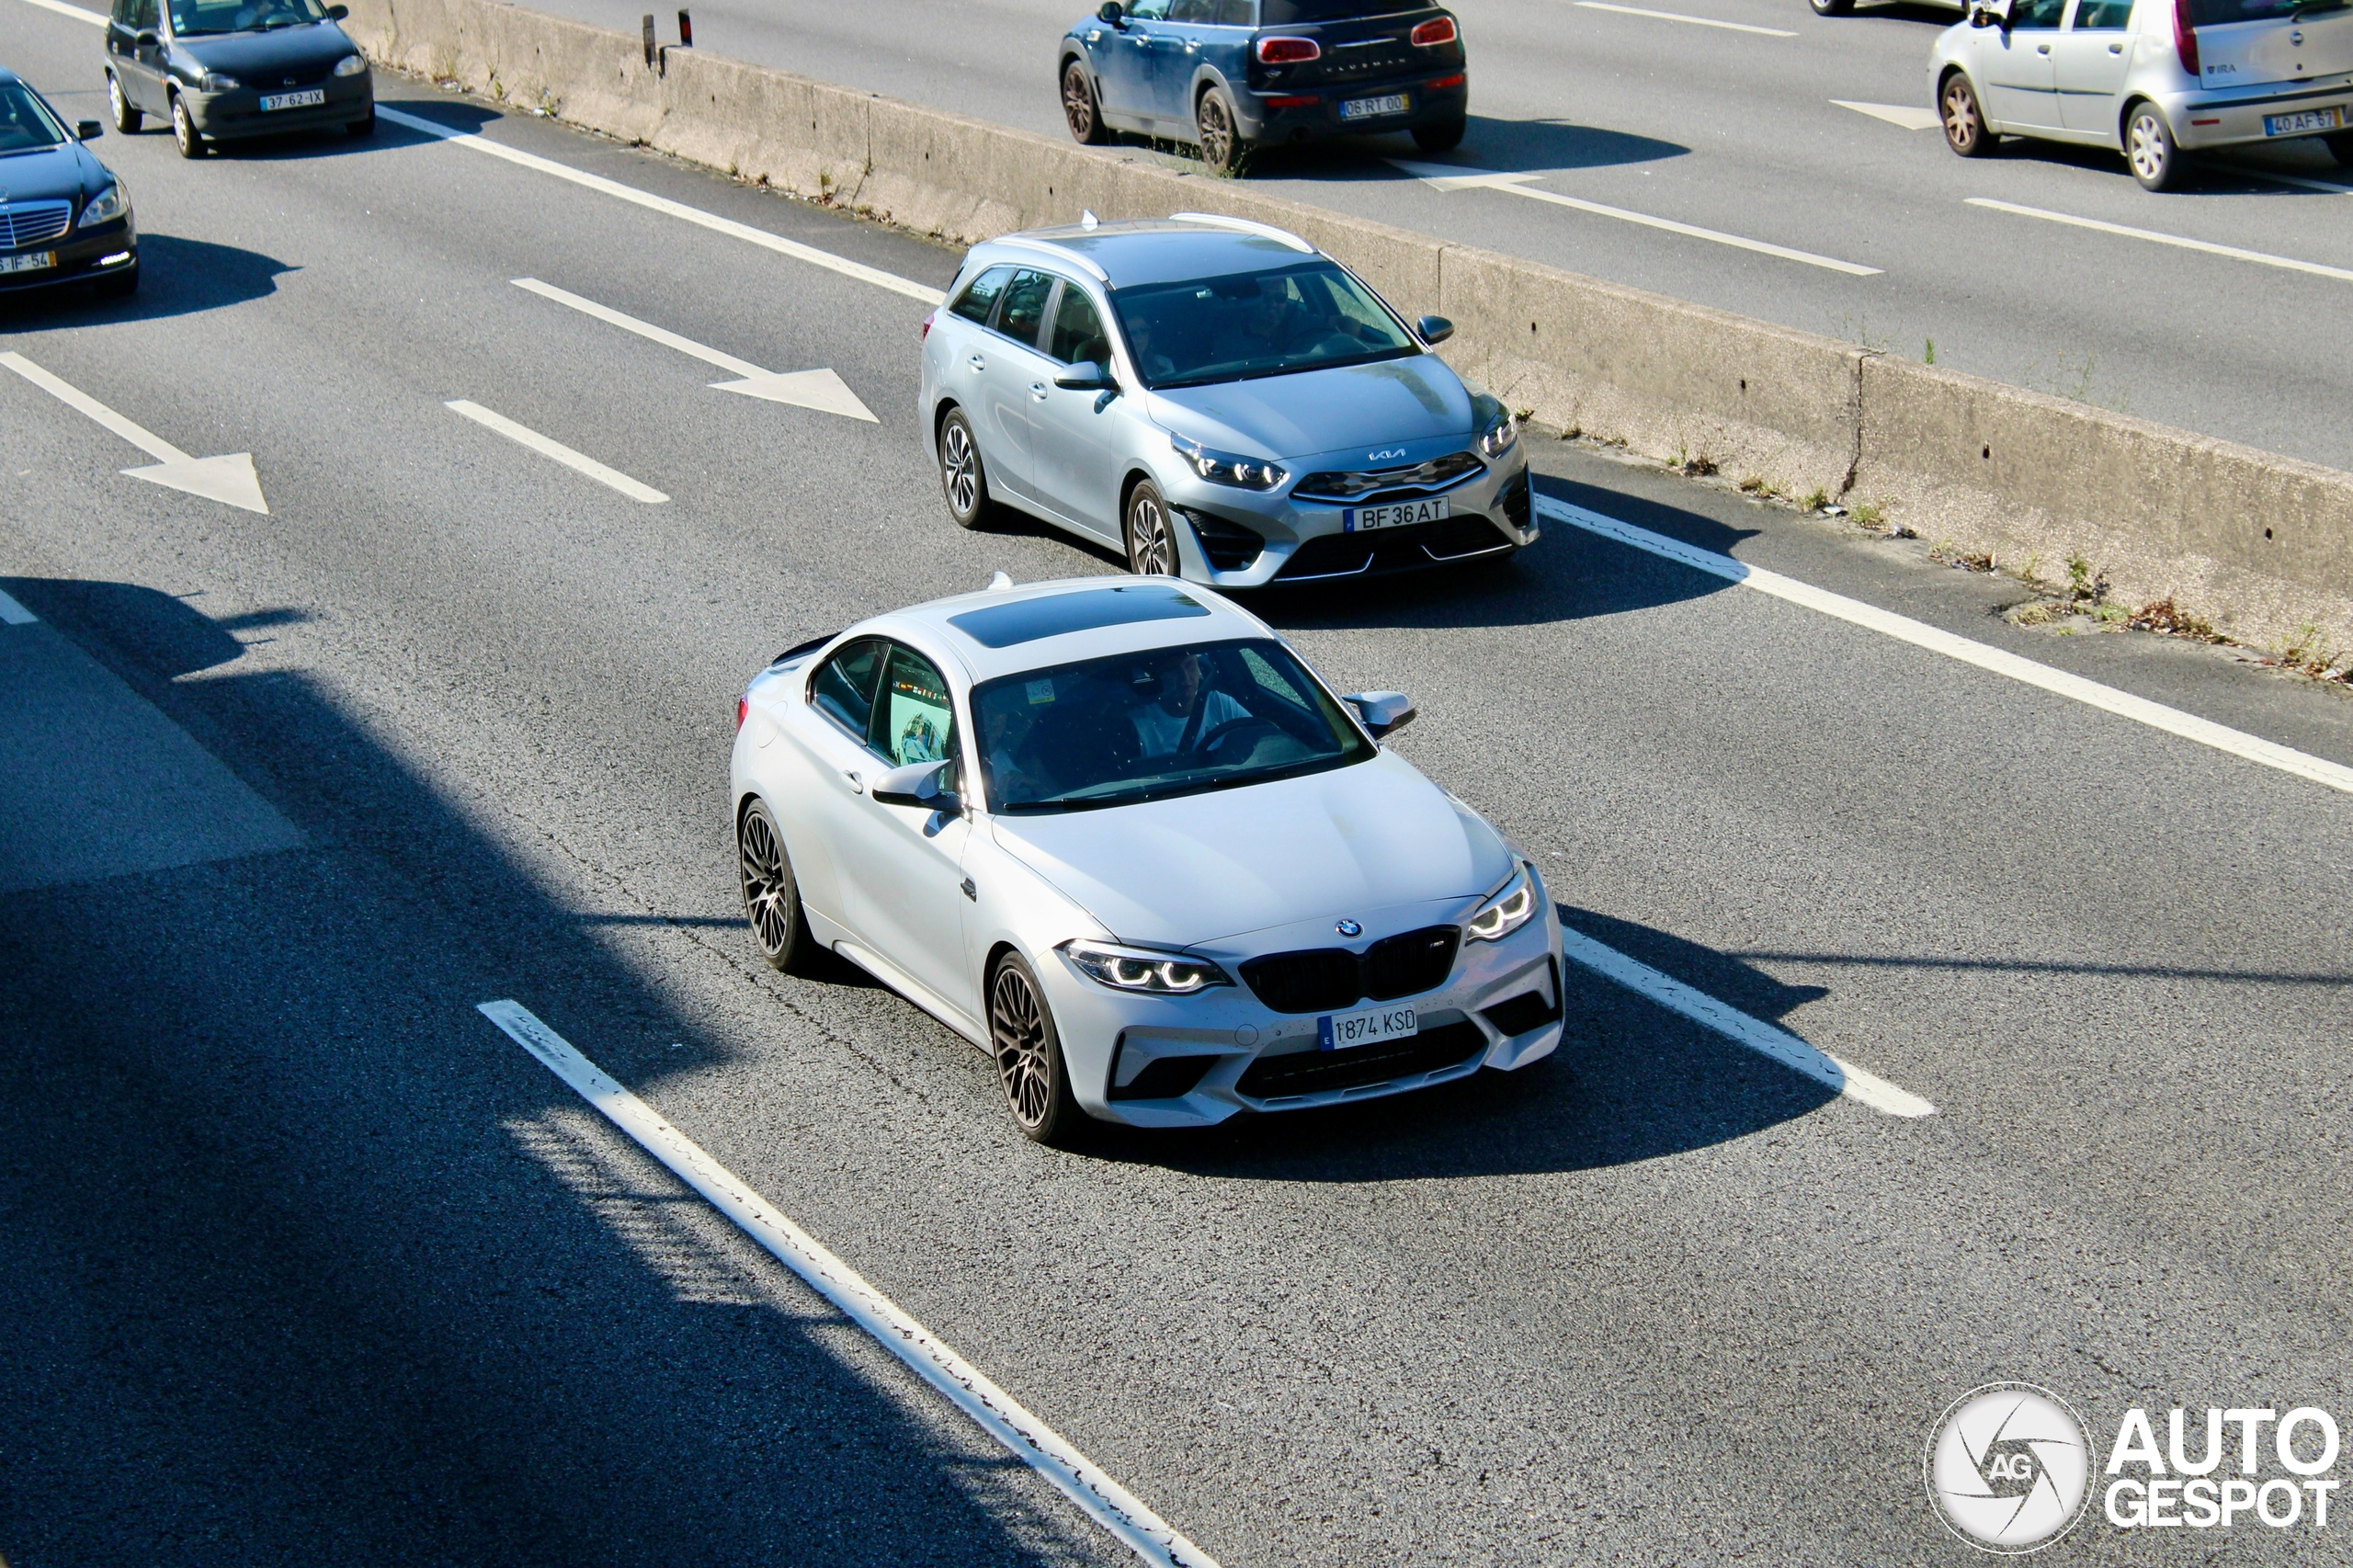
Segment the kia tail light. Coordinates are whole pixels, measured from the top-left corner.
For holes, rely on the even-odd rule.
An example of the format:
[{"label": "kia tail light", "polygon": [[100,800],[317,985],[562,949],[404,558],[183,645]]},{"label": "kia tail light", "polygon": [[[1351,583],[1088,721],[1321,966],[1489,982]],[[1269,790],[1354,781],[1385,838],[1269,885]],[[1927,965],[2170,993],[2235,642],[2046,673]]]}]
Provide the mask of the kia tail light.
[{"label": "kia tail light", "polygon": [[1411,31],[1410,40],[1413,44],[1425,48],[1437,47],[1456,41],[1459,36],[1456,23],[1451,17],[1442,17],[1419,24]]},{"label": "kia tail light", "polygon": [[1322,52],[1319,42],[1311,39],[1288,37],[1270,37],[1258,40],[1256,48],[1256,57],[1261,64],[1277,65],[1304,62],[1319,59]]}]

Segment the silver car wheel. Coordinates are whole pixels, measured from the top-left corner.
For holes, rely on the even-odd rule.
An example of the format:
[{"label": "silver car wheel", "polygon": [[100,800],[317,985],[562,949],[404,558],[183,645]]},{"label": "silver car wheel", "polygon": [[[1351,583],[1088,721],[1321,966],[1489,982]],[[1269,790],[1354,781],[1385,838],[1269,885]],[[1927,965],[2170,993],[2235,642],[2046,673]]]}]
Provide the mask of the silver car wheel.
[{"label": "silver car wheel", "polygon": [[2144,105],[2133,111],[2127,128],[2126,151],[2128,161],[2137,181],[2151,191],[2164,190],[2172,184],[2177,163],[2177,153],[2163,117],[2152,107]]},{"label": "silver car wheel", "polygon": [[1131,568],[1139,575],[1175,575],[1176,572],[1176,551],[1164,504],[1154,486],[1141,483],[1130,498],[1127,523],[1127,544]]},{"label": "silver car wheel", "polygon": [[1966,77],[1957,72],[1949,77],[1940,95],[1939,108],[1945,134],[1951,150],[1965,157],[1981,156],[1989,150],[1992,138],[1985,131],[1974,93]]},{"label": "silver car wheel", "polygon": [[956,522],[967,528],[977,527],[988,506],[988,492],[983,466],[968,422],[961,410],[952,410],[941,426],[939,443],[943,491]]},{"label": "silver car wheel", "polygon": [[765,960],[780,971],[793,968],[804,955],[808,939],[796,882],[777,826],[765,805],[756,802],[745,812],[739,827],[739,881],[747,920]]},{"label": "silver car wheel", "polygon": [[1051,1145],[1066,1142],[1085,1118],[1071,1096],[1058,1039],[1031,970],[1017,955],[1008,955],[997,965],[988,987],[991,1045],[1010,1113],[1026,1137]]},{"label": "silver car wheel", "polygon": [[142,117],[139,111],[131,108],[124,94],[119,78],[109,73],[108,79],[108,101],[115,129],[122,134],[135,133],[140,130]]},{"label": "silver car wheel", "polygon": [[195,127],[185,99],[176,94],[171,101],[171,116],[176,143],[178,151],[184,158],[193,159],[201,157],[205,151],[204,139]]}]

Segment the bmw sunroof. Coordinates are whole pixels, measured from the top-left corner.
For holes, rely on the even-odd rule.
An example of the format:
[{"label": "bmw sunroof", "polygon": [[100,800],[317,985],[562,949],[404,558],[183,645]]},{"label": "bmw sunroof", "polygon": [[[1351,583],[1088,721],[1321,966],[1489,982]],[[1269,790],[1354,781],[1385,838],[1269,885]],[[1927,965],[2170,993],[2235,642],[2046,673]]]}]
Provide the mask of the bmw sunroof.
[{"label": "bmw sunroof", "polygon": [[1158,584],[1134,584],[1103,589],[1085,590],[990,606],[949,617],[949,624],[985,648],[1000,649],[1046,638],[1130,623],[1208,616],[1209,609],[1176,586]]}]

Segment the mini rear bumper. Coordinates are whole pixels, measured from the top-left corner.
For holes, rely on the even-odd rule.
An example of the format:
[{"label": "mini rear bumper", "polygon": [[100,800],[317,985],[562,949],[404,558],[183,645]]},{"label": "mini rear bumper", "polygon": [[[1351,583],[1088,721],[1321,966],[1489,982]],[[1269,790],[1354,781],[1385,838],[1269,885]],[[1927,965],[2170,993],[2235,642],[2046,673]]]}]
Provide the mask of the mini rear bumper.
[{"label": "mini rear bumper", "polygon": [[[1301,142],[1339,136],[1406,131],[1418,126],[1449,123],[1465,118],[1468,101],[1467,74],[1460,67],[1436,74],[1426,72],[1385,81],[1353,83],[1338,87],[1324,85],[1258,93],[1242,89],[1233,96],[1241,134],[1253,142]],[[1356,118],[1344,117],[1343,105],[1400,96],[1407,101],[1404,110]]]},{"label": "mini rear bumper", "polygon": [[325,98],[319,105],[271,110],[261,109],[262,91],[250,85],[217,94],[184,92],[182,96],[197,130],[209,139],[225,140],[337,127],[368,119],[373,112],[372,83],[369,73],[348,77],[328,76],[323,84],[312,83],[310,89],[272,88],[271,93],[322,89]]},{"label": "mini rear bumper", "polygon": [[[71,231],[56,242],[28,248],[36,254],[53,251],[58,259],[53,267],[33,271],[0,274],[0,294],[13,294],[91,281],[132,271],[137,267],[137,239],[134,223],[127,218],[85,232]],[[14,251],[0,254],[15,256],[26,253]]]}]

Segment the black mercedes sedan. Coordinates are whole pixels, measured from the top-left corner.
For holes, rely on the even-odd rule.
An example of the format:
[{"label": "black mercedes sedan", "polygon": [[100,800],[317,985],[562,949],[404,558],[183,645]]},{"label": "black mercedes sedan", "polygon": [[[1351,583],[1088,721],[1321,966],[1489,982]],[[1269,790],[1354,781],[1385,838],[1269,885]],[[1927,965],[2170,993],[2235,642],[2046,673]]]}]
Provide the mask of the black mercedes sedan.
[{"label": "black mercedes sedan", "polygon": [[37,92],[8,70],[0,67],[0,294],[89,281],[106,294],[127,295],[138,287],[137,243],[130,200],[120,181],[81,144],[102,132],[95,119],[70,128]]},{"label": "black mercedes sedan", "polygon": [[117,130],[133,133],[148,114],[168,119],[183,157],[202,157],[212,141],[340,126],[355,136],[370,135],[375,124],[371,80],[367,63],[337,23],[348,14],[345,6],[297,0],[114,0],[106,41],[109,101]]}]

